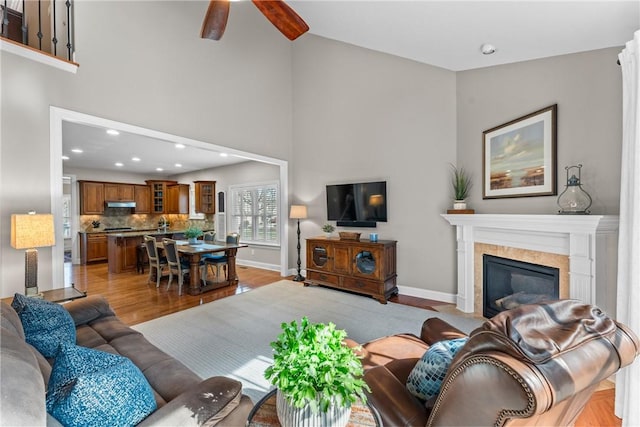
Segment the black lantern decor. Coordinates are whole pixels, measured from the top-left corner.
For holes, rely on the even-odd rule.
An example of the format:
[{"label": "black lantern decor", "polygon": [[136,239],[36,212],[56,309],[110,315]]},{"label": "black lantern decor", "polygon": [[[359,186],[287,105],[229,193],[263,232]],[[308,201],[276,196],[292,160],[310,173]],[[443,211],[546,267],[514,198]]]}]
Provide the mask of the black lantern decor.
[{"label": "black lantern decor", "polygon": [[[557,203],[560,208],[559,214],[588,214],[591,212],[588,210],[592,203],[592,199],[588,193],[581,187],[581,180],[580,182],[582,164],[578,164],[577,166],[566,166],[565,168],[567,176],[566,189],[558,196]],[[569,170],[576,168],[578,176],[574,174],[570,175]]]}]

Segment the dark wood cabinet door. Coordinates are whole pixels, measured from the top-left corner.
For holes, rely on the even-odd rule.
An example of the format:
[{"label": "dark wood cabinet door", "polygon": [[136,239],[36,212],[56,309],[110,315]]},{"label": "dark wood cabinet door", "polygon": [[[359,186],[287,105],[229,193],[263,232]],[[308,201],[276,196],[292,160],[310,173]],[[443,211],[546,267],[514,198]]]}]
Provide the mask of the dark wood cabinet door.
[{"label": "dark wood cabinet door", "polygon": [[81,210],[81,215],[100,214],[104,214],[104,185],[100,182],[94,182],[84,181],[80,182]]},{"label": "dark wood cabinet door", "polygon": [[334,269],[333,267],[334,272],[341,274],[350,274],[352,269],[351,270],[352,259],[350,253],[350,247],[345,245],[338,244],[334,244],[333,247]]},{"label": "dark wood cabinet door", "polygon": [[333,253],[331,245],[316,243],[309,243],[307,246],[307,261],[308,267],[324,271],[333,271]]},{"label": "dark wood cabinet door", "polygon": [[195,211],[199,213],[211,214],[215,213],[215,200],[216,192],[215,187],[216,181],[194,181],[195,187]]},{"label": "dark wood cabinet door", "polygon": [[104,185],[104,197],[106,201],[134,201],[134,185],[128,184],[106,183]]},{"label": "dark wood cabinet door", "polygon": [[134,200],[136,203],[135,213],[150,213],[151,191],[149,185],[134,185]]},{"label": "dark wood cabinet door", "polygon": [[382,263],[380,250],[369,248],[359,248],[355,247],[353,251],[353,266],[352,275],[369,279],[381,279],[381,267]]},{"label": "dark wood cabinet door", "polygon": [[107,259],[107,237],[103,234],[98,235],[91,235],[87,237],[87,257],[86,262],[102,261]]}]

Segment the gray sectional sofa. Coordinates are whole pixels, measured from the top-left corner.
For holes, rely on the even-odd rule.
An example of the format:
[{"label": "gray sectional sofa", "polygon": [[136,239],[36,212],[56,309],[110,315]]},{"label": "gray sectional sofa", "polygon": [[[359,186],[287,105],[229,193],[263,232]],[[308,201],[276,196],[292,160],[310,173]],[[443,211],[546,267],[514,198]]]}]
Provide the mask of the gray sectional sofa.
[{"label": "gray sectional sofa", "polygon": [[[64,305],[75,323],[77,345],[120,355],[127,357],[139,368],[151,386],[158,408],[138,425],[199,425],[244,426],[248,415],[253,405],[250,399],[242,393],[241,382],[225,377],[214,377],[203,380],[184,365],[150,343],[143,335],[129,327],[117,318],[106,300],[99,296],[90,296]],[[20,318],[11,305],[1,301],[0,372],[0,425],[23,426],[58,425],[57,420],[46,413],[46,391],[51,369],[52,359],[48,360],[26,341]]]}]

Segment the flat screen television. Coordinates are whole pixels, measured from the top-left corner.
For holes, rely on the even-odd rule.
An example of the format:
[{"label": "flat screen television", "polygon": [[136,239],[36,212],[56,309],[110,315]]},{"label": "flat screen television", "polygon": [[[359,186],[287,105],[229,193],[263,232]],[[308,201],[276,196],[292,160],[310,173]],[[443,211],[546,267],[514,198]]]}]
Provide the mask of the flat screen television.
[{"label": "flat screen television", "polygon": [[336,220],[338,226],[369,227],[375,227],[377,222],[387,222],[387,204],[386,181],[380,181],[378,182],[372,182],[330,185],[326,185],[327,205],[327,216],[328,220]]}]

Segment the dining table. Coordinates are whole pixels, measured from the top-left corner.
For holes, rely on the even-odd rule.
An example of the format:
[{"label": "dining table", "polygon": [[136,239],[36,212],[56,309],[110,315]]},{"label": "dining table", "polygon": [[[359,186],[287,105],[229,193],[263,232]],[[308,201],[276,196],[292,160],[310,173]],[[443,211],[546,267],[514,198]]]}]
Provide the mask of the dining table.
[{"label": "dining table", "polygon": [[[227,243],[205,243],[199,240],[197,243],[190,243],[186,240],[176,240],[176,246],[179,254],[188,258],[190,266],[190,281],[186,291],[191,295],[198,295],[216,289],[228,286],[237,286],[239,280],[236,271],[236,255],[239,248],[249,247],[248,245],[240,243],[235,244]],[[224,252],[227,259],[227,278],[223,281],[203,281],[200,274],[200,263],[202,255],[215,253]],[[164,250],[164,244],[160,241],[156,243],[158,248]]]}]

